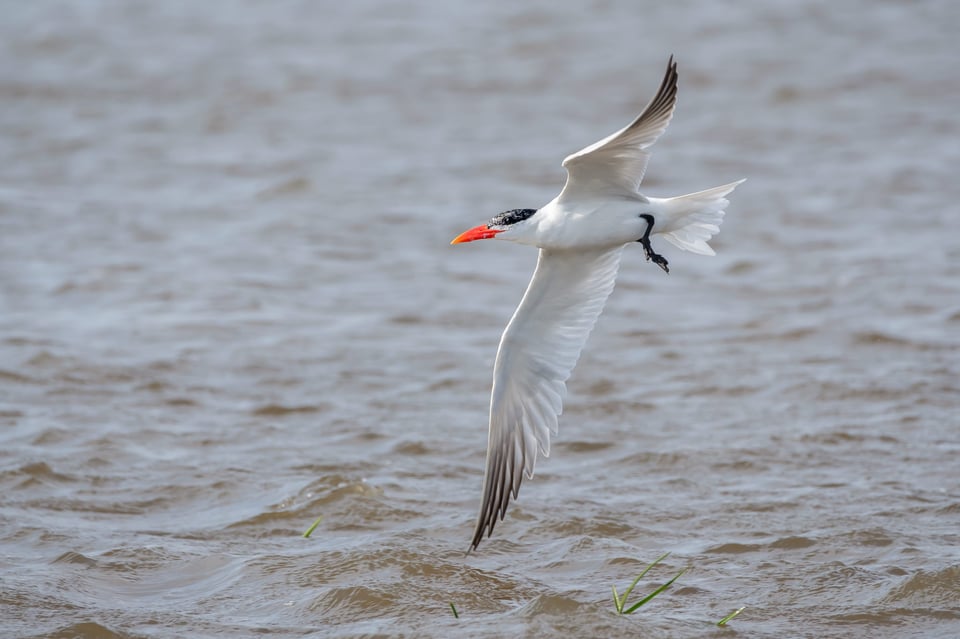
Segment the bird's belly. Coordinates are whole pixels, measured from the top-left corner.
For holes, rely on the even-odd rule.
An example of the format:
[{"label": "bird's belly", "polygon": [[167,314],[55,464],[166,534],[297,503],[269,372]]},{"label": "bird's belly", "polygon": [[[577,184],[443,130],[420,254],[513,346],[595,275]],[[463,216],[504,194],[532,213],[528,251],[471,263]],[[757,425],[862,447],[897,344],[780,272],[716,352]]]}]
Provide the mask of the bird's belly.
[{"label": "bird's belly", "polygon": [[557,206],[550,216],[545,216],[538,229],[540,236],[538,246],[545,249],[566,250],[580,248],[598,248],[618,246],[635,241],[643,235],[646,229],[647,222],[639,216],[643,213],[643,202],[606,202],[591,206],[579,206],[574,209]]}]

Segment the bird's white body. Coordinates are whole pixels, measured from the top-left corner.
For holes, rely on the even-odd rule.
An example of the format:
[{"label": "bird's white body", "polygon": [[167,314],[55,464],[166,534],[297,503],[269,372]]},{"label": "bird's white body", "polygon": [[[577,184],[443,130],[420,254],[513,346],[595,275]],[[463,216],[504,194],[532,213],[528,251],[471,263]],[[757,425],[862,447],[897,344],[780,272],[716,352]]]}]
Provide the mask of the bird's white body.
[{"label": "bird's white body", "polygon": [[[647,221],[640,215],[651,214],[656,221],[650,235],[652,238],[661,236],[684,250],[709,255],[714,254],[705,241],[718,231],[727,201],[724,197],[743,180],[705,191],[672,198],[656,198],[637,194],[600,197],[590,194],[563,197],[559,195],[537,211],[536,215],[515,225],[508,233],[497,238],[547,249],[558,250],[620,246],[637,241],[647,228]],[[686,241],[687,235],[698,230],[695,238]]]},{"label": "bird's white body", "polygon": [[641,241],[648,256],[667,272],[667,261],[652,251],[649,239],[661,237],[683,250],[706,255],[714,254],[707,242],[719,230],[728,196],[740,182],[672,198],[648,197],[637,192],[649,158],[648,150],[666,129],[675,108],[677,69],[672,57],[658,93],[630,125],[564,159],[568,179],[561,193],[541,209],[516,209],[456,237],[452,243],[493,238],[539,247],[538,264],[522,300],[503,333],[494,367],[483,499],[471,548],[475,548],[506,512],[512,494],[516,499],[523,476],[532,477],[538,454],[549,455],[551,433],[555,434],[569,377],[615,283],[622,253],[627,244]]},{"label": "bird's white body", "polygon": [[629,198],[616,199],[602,198],[562,198],[558,196],[542,208],[530,219],[519,223],[503,239],[547,249],[563,250],[567,249],[602,248],[622,245],[634,241],[644,233],[646,222],[637,215],[649,206],[643,202]]}]

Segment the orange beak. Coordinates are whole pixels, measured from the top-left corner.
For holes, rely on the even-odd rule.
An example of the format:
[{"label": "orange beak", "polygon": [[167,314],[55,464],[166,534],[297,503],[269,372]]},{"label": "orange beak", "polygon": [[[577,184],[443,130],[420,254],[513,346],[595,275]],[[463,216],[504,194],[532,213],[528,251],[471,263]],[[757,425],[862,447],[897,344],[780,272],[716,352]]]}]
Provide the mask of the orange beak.
[{"label": "orange beak", "polygon": [[497,234],[502,232],[502,230],[488,228],[487,225],[481,225],[470,229],[462,233],[452,240],[450,244],[456,244],[478,240],[492,238]]}]

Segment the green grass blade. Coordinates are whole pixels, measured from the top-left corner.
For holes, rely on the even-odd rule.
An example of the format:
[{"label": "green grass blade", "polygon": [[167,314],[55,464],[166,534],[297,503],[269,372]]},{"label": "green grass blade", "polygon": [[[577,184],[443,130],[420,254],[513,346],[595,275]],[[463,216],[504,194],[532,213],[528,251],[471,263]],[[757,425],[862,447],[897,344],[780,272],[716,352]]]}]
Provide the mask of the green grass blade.
[{"label": "green grass blade", "polygon": [[741,608],[735,610],[725,617],[718,622],[717,621],[717,626],[723,627],[731,620],[739,614],[744,610],[746,606],[739,607]]},{"label": "green grass blade", "polygon": [[305,538],[309,538],[314,531],[320,524],[324,516],[319,516],[313,523],[302,535]]},{"label": "green grass blade", "polygon": [[670,552],[666,552],[655,560],[655,561],[650,564],[643,570],[639,576],[641,578],[654,567],[670,555]]},{"label": "green grass blade", "polygon": [[621,598],[619,604],[619,610],[620,614],[623,614],[623,607],[625,604],[627,598],[631,593],[634,588],[642,577],[644,575],[641,573],[627,588]]},{"label": "green grass blade", "polygon": [[668,588],[682,575],[689,569],[685,568],[667,582],[663,584],[650,594],[645,597],[625,611],[623,614],[631,614]]},{"label": "green grass blade", "polygon": [[667,552],[648,565],[636,578],[627,589],[624,593],[621,599],[621,609],[627,598],[638,583],[651,569],[667,557],[671,553]]},{"label": "green grass blade", "polygon": [[455,618],[459,620],[459,615],[457,610],[453,602],[450,602],[449,605]]},{"label": "green grass blade", "polygon": [[624,602],[619,598],[617,590],[615,586],[616,585],[612,585],[613,599],[614,597],[615,608],[619,614],[622,614],[623,604]]}]

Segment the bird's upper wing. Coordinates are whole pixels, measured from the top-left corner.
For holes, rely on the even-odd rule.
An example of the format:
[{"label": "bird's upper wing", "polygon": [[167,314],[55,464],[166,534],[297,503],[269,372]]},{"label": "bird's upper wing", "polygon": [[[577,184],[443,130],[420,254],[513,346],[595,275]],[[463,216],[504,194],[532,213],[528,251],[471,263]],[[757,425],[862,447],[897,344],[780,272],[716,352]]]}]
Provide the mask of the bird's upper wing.
[{"label": "bird's upper wing", "polygon": [[487,457],[482,501],[472,545],[475,549],[484,536],[492,533],[498,517],[503,519],[512,495],[517,497],[523,475],[532,477],[538,451],[549,456],[550,432],[555,433],[568,379],[584,345],[614,286],[623,247],[588,251],[553,251],[541,249],[535,273],[520,304],[502,335],[495,365],[491,399]]},{"label": "bird's upper wing", "polygon": [[565,158],[562,164],[567,170],[568,177],[560,198],[578,197],[582,194],[636,194],[643,177],[650,154],[648,150],[665,131],[672,117],[676,101],[677,85],[676,64],[671,56],[661,85],[657,93],[644,110],[631,124],[607,137]]}]

